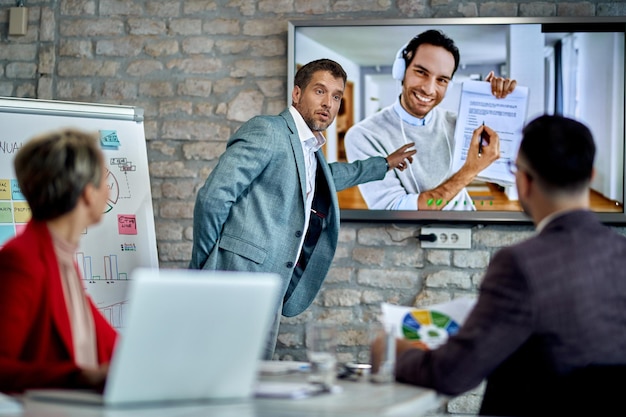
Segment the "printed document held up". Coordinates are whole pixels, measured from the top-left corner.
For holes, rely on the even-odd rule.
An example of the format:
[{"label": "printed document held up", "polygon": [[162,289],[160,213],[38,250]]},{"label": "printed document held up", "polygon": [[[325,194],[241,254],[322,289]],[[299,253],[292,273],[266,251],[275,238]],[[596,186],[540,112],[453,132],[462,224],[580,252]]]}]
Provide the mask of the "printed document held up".
[{"label": "printed document held up", "polygon": [[515,90],[505,98],[499,99],[492,95],[490,83],[483,81],[463,81],[457,122],[455,132],[455,147],[453,159],[453,172],[458,171],[465,162],[470,145],[473,131],[483,123],[497,132],[500,139],[500,158],[478,174],[477,179],[504,185],[514,184],[515,179],[508,169],[508,160],[515,160],[522,136],[521,132],[524,125],[527,111],[529,88],[517,85]]}]

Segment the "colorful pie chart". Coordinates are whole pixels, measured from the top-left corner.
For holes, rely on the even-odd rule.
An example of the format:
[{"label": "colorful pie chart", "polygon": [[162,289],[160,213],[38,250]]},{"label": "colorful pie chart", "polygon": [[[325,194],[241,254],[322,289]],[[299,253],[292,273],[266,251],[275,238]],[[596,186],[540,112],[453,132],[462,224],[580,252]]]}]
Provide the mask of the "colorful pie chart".
[{"label": "colorful pie chart", "polygon": [[412,310],[405,315],[402,321],[402,332],[405,338],[409,340],[419,341],[433,349],[444,343],[448,337],[457,333],[460,327],[458,323],[445,314],[434,310]]}]

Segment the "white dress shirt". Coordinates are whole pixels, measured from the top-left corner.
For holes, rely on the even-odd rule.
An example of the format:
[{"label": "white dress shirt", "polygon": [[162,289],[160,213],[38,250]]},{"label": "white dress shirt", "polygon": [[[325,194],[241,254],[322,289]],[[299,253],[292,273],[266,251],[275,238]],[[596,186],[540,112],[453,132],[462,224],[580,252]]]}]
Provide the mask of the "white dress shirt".
[{"label": "white dress shirt", "polygon": [[305,220],[303,227],[303,232],[299,247],[297,254],[296,264],[298,260],[308,228],[312,205],[312,202],[315,191],[315,182],[317,167],[317,162],[315,152],[319,150],[325,143],[325,139],[321,133],[314,134],[308,126],[299,112],[291,105],[289,110],[295,122],[299,137],[301,143],[305,161],[306,183]]}]

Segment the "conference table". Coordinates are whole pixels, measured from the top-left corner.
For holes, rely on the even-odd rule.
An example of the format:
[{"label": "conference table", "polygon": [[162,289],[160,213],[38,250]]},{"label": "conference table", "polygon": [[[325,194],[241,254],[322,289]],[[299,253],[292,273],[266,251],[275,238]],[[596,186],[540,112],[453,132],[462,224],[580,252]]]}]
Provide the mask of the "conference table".
[{"label": "conference table", "polygon": [[[23,405],[23,412],[14,416],[27,417],[188,417],[306,417],[380,417],[384,416],[397,417],[409,416],[418,417],[437,410],[446,399],[432,390],[399,383],[373,383],[366,379],[356,381],[337,379],[335,393],[321,393],[302,398],[265,398],[253,397],[248,399],[233,401],[219,401],[173,404],[155,404],[133,407],[111,408],[98,406],[71,404],[25,399]],[[298,384],[304,381],[305,373],[293,373],[288,375],[261,376],[259,380],[264,381],[292,384]]]}]

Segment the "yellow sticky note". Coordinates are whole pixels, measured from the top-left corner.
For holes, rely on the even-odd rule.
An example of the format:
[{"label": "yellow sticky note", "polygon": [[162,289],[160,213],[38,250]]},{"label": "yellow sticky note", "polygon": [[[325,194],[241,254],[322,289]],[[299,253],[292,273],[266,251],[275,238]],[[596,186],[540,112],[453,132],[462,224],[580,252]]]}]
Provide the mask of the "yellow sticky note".
[{"label": "yellow sticky note", "polygon": [[11,200],[11,193],[10,180],[6,179],[0,179],[0,200]]},{"label": "yellow sticky note", "polygon": [[27,223],[30,219],[32,215],[30,208],[26,202],[13,202],[14,215],[14,219],[16,223]]}]

